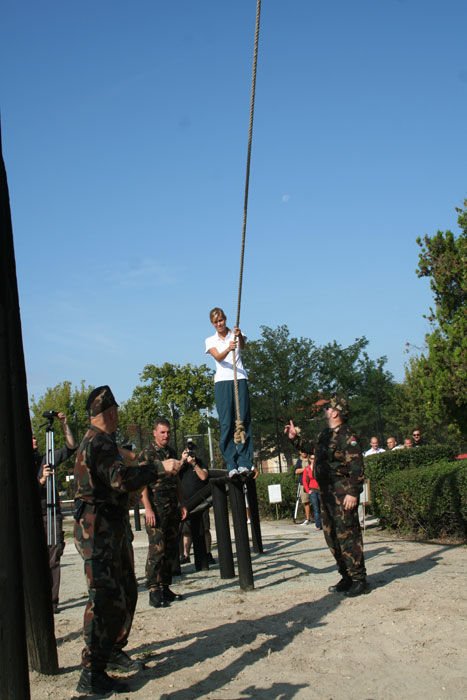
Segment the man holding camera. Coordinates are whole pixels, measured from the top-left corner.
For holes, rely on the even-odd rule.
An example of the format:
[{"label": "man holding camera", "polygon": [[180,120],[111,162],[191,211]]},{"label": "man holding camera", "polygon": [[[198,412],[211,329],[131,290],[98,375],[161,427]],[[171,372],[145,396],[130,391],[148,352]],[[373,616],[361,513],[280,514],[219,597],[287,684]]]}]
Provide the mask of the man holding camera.
[{"label": "man holding camera", "polygon": [[[155,608],[166,607],[176,600],[182,600],[183,596],[174,593],[170,588],[172,581],[172,573],[178,561],[179,534],[180,522],[186,518],[187,510],[182,504],[182,496],[179,478],[177,473],[165,475],[145,488],[142,493],[142,499],[145,510],[146,529],[149,543],[146,567],[146,584],[149,591],[149,604]],[[140,454],[140,459],[146,461],[163,460],[177,457],[169,443],[170,437],[170,424],[165,418],[157,418],[153,430],[154,443]]]},{"label": "man holding camera", "polygon": [[[39,464],[37,475],[40,490],[41,508],[46,536],[48,528],[47,523],[47,479],[54,478],[54,469],[69,458],[77,450],[75,440],[67,421],[65,413],[61,412],[48,411],[42,416],[52,420],[57,417],[61,425],[65,440],[65,446],[59,449],[54,450],[54,465],[46,464],[47,455],[41,458],[38,450],[36,438],[33,434],[32,440],[35,464]],[[51,575],[53,613],[58,614],[60,579],[60,562],[65,546],[63,527],[63,517],[61,511],[61,505],[57,487],[55,487],[55,502],[56,544],[48,544],[49,564]]]},{"label": "man holding camera", "polygon": [[[188,563],[190,559],[190,552],[192,541],[195,536],[195,566],[200,569],[204,563],[197,560],[196,538],[201,537],[200,556],[205,558],[205,566],[214,563],[211,551],[211,538],[208,506],[198,511],[197,506],[212,495],[208,480],[209,474],[203,463],[196,454],[196,445],[190,438],[182,455],[182,463],[179,475],[184,502],[187,507],[188,513],[187,518],[182,523],[181,532],[183,540],[183,554],[180,559],[180,563]],[[190,513],[194,508],[195,512]]]}]

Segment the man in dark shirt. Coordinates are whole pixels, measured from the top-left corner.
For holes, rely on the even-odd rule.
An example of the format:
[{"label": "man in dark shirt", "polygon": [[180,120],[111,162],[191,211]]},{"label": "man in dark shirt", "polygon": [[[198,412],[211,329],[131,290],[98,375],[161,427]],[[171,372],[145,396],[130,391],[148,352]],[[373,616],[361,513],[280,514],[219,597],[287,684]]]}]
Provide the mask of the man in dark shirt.
[{"label": "man in dark shirt", "polygon": [[420,428],[417,427],[413,429],[412,434],[412,439],[413,447],[416,448],[414,447],[424,446],[426,443],[425,439],[422,436]]},{"label": "man in dark shirt", "polygon": [[[180,564],[190,562],[190,551],[193,538],[193,528],[195,533],[204,533],[204,542],[208,565],[215,563],[211,551],[211,539],[208,506],[199,512],[196,507],[203,501],[211,497],[211,488],[208,480],[209,474],[203,463],[195,453],[196,445],[190,440],[186,449],[182,454],[182,464],[179,475],[184,504],[187,508],[188,514],[186,519],[182,523],[181,532],[183,540],[183,555],[180,560]],[[202,566],[202,562],[197,562],[195,550],[195,566]],[[190,513],[191,509],[195,509],[195,513]]]}]

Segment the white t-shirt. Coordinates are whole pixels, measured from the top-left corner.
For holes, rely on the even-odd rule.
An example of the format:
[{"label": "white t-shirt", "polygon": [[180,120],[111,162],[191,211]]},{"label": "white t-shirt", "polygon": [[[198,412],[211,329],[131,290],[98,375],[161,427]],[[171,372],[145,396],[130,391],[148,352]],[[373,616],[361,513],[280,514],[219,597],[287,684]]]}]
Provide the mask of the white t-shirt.
[{"label": "white t-shirt", "polygon": [[386,451],[382,448],[379,448],[375,449],[371,448],[365,452],[363,456],[368,456],[377,454],[385,452]]},{"label": "white t-shirt", "polygon": [[[214,348],[221,353],[227,349],[231,341],[235,341],[235,335],[230,329],[225,338],[220,337],[217,332],[205,340],[205,353],[210,355],[209,350]],[[216,382],[221,381],[234,380],[234,375],[232,359],[232,352],[230,352],[223,361],[219,362],[215,359],[216,370],[214,380]],[[241,354],[237,346],[236,354],[237,379],[247,379],[247,374],[243,366],[241,358]]]}]

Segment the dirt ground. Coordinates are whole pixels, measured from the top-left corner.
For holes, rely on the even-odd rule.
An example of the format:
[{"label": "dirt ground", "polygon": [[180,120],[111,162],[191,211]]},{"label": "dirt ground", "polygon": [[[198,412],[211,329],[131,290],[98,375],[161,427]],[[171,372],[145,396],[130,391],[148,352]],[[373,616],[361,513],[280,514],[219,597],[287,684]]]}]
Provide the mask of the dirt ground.
[{"label": "dirt ground", "polygon": [[[463,546],[418,543],[400,540],[376,527],[366,528],[365,547],[371,593],[352,600],[326,591],[339,578],[321,532],[311,527],[282,522],[262,522],[264,554],[252,556],[256,590],[243,594],[236,580],[221,580],[217,564],[208,572],[195,572],[193,564],[183,565],[183,576],[175,580],[173,589],[186,595],[186,599],[159,610],[149,607],[143,576],[147,544],[145,532],[135,534],[136,565],[140,594],[128,651],[145,662],[146,668],[127,680],[132,692],[114,697],[174,700],[237,700],[248,698],[258,700],[321,699],[326,700],[459,699],[467,697],[466,550]],[[53,677],[31,673],[31,697],[35,700],[75,698],[79,668],[82,616],[86,595],[82,564],[70,541],[62,560],[61,612],[55,619],[61,674]]]}]

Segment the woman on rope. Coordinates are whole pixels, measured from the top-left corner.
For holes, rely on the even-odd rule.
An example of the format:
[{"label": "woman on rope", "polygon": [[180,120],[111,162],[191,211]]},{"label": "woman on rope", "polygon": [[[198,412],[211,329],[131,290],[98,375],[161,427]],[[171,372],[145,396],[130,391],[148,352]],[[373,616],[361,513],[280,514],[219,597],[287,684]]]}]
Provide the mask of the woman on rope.
[{"label": "woman on rope", "polygon": [[[229,477],[240,475],[246,475],[253,471],[253,451],[251,435],[250,407],[247,378],[247,374],[242,364],[241,353],[245,345],[245,338],[237,326],[232,330],[227,327],[225,313],[221,308],[215,307],[210,312],[210,320],[216,332],[205,340],[205,351],[213,357],[216,365],[215,382],[215,399],[220,425],[220,439],[219,446],[227,467]],[[234,357],[236,368],[239,404],[241,420],[241,426],[238,425],[235,408]]]}]

